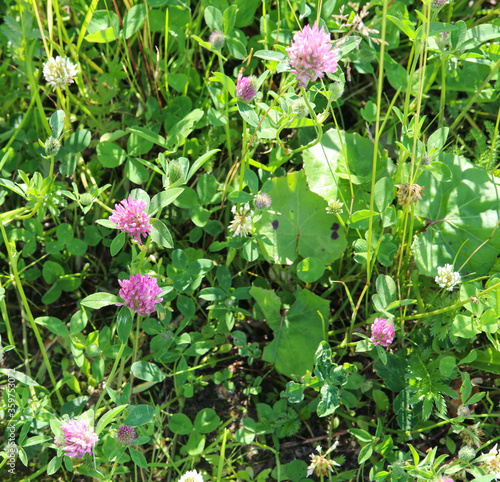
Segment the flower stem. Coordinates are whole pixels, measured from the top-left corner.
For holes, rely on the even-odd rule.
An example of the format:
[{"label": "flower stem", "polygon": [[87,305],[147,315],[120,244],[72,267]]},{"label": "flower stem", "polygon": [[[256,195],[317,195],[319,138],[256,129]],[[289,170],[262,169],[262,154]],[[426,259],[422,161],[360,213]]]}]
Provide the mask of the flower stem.
[{"label": "flower stem", "polygon": [[105,389],[101,393],[99,398],[95,406],[94,411],[95,416],[97,416],[97,412],[100,405],[104,396],[107,392],[107,388],[112,384],[118,364],[123,354],[126,344],[121,344],[119,351],[116,357],[110,374],[107,380]]},{"label": "flower stem", "polygon": [[[133,343],[132,365],[136,362],[138,349],[138,341],[140,332],[140,328],[142,319],[142,315],[137,317],[136,331]],[[130,397],[131,397],[133,389],[133,384],[134,376],[131,370],[130,377],[130,387],[131,385]]]}]

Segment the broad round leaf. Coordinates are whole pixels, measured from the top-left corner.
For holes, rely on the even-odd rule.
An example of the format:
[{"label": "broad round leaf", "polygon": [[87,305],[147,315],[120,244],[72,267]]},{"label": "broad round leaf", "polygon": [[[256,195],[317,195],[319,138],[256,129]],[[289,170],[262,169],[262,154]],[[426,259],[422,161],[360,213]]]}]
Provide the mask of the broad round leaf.
[{"label": "broad round leaf", "polygon": [[308,188],[304,172],[300,171],[284,177],[272,179],[273,187],[270,192],[272,200],[272,209],[263,212],[260,220],[254,223],[258,234],[265,235],[273,244],[259,243],[265,257],[279,264],[292,264],[299,254],[305,258],[316,257],[326,265],[330,264],[341,256],[346,248],[346,240],[344,230],[338,225],[336,216],[326,213],[327,203],[319,196],[311,192]]},{"label": "broad round leaf", "polygon": [[174,413],[170,419],[168,424],[171,431],[176,434],[181,435],[186,435],[192,432],[193,428],[193,425],[190,419],[185,414],[179,413]]}]

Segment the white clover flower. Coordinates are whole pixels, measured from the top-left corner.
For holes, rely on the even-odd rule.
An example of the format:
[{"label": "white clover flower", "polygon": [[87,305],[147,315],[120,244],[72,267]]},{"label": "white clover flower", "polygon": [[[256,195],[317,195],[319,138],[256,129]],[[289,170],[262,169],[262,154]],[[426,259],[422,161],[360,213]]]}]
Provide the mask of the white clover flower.
[{"label": "white clover flower", "polygon": [[453,266],[447,263],[445,266],[437,268],[438,274],[435,278],[435,282],[442,288],[444,288],[449,291],[452,291],[455,286],[461,282],[461,275],[457,272],[453,271]]},{"label": "white clover flower", "polygon": [[338,443],[339,442],[335,442],[327,451],[323,456],[321,453],[322,449],[319,445],[315,448],[319,455],[312,454],[310,455],[311,463],[308,467],[307,476],[308,478],[313,473],[319,477],[323,477],[327,476],[329,472],[333,472],[333,466],[341,466],[336,461],[326,459],[326,456],[337,447]]},{"label": "white clover flower", "polygon": [[489,453],[480,458],[484,457],[488,459],[481,466],[487,474],[491,474],[495,475],[495,479],[498,480],[500,479],[500,452],[498,449],[498,444],[494,444],[496,445],[491,449]]},{"label": "white clover flower", "polygon": [[50,58],[43,66],[43,74],[48,84],[52,87],[54,91],[59,87],[64,90],[67,85],[72,84],[79,71],[77,64],[72,64],[70,60],[66,57],[57,56],[56,58]]},{"label": "white clover flower", "polygon": [[204,480],[201,474],[196,471],[198,470],[187,471],[184,475],[182,475],[178,482],[204,482]]},{"label": "white clover flower", "polygon": [[233,236],[246,236],[251,233],[252,227],[252,222],[254,211],[250,209],[249,203],[247,203],[242,207],[240,207],[238,211],[235,205],[232,207],[232,211],[234,214],[234,218],[230,225],[229,230],[233,232]]},{"label": "white clover flower", "polygon": [[343,209],[344,203],[336,200],[331,200],[330,202],[329,200],[326,210],[329,214],[339,215],[339,214],[343,213]]}]

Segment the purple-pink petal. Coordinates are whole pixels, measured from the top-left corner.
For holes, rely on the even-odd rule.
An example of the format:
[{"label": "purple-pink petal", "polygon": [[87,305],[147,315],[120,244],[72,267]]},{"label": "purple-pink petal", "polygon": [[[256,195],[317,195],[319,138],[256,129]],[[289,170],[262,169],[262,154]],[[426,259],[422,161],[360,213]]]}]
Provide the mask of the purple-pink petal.
[{"label": "purple-pink petal", "polygon": [[118,281],[121,287],[119,295],[125,302],[116,303],[117,306],[125,306],[142,316],[154,312],[156,303],[162,302],[163,298],[154,299],[163,291],[158,286],[156,278],[151,278],[147,275],[136,274],[127,279]]},{"label": "purple-pink petal", "polygon": [[374,322],[371,327],[372,333],[371,340],[374,345],[381,345],[387,348],[393,341],[395,333],[395,329],[393,324],[388,322],[386,319],[376,318]]},{"label": "purple-pink petal", "polygon": [[146,202],[142,200],[137,200],[129,196],[129,197],[116,204],[112,214],[109,218],[110,221],[114,222],[121,231],[126,233],[133,237],[138,244],[142,244],[141,235],[146,238],[152,232],[152,226],[150,222],[151,217],[145,212],[146,206]]},{"label": "purple-pink petal", "polygon": [[290,59],[290,64],[292,68],[292,72],[296,74],[300,86],[306,86],[309,80],[314,81],[323,77],[325,72],[334,73],[337,69],[339,57],[339,51],[336,49],[332,49],[330,34],[326,33],[323,28],[319,29],[315,21],[312,28],[308,25],[294,35],[291,46],[286,49]]},{"label": "purple-pink petal", "polygon": [[236,87],[236,93],[237,97],[245,101],[250,102],[255,96],[257,92],[256,86],[255,84],[256,80],[253,76],[249,77],[244,77],[240,72],[238,75]]},{"label": "purple-pink petal", "polygon": [[92,428],[88,428],[85,422],[72,419],[66,423],[62,424],[61,429],[63,433],[63,439],[56,438],[55,441],[58,446],[63,447],[66,456],[82,458],[87,453],[91,454],[95,444],[99,439],[98,435],[95,434]]}]

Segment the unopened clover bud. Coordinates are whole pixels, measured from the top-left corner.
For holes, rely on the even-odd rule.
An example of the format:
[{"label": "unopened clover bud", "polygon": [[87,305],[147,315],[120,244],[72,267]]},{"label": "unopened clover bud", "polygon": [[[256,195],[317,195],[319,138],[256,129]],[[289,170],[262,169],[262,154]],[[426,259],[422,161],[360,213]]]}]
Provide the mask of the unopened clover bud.
[{"label": "unopened clover bud", "polygon": [[88,205],[92,203],[93,201],[93,196],[89,193],[83,193],[80,198],[80,201],[82,205]]},{"label": "unopened clover bud", "polygon": [[242,73],[239,73],[237,78],[236,89],[236,97],[244,101],[249,102],[254,98],[257,93],[257,85],[256,87],[257,80],[254,76],[246,77],[243,76]]},{"label": "unopened clover bud", "polygon": [[333,201],[329,201],[326,211],[330,214],[338,215],[342,213],[343,213],[343,209],[344,203],[340,202],[336,200],[331,200]]},{"label": "unopened clover bud", "polygon": [[214,30],[211,34],[209,38],[209,44],[210,42],[212,48],[218,50],[220,50],[223,46],[225,42],[224,32],[218,30]]},{"label": "unopened clover bud", "polygon": [[272,200],[269,194],[265,193],[259,193],[255,196],[254,200],[254,204],[257,209],[266,209],[270,207]]},{"label": "unopened clover bud", "polygon": [[168,175],[170,183],[173,184],[183,177],[184,175],[183,169],[181,164],[176,160],[172,160],[169,164],[169,171]]},{"label": "unopened clover bud", "polygon": [[471,413],[471,411],[469,407],[465,405],[460,405],[460,406],[457,411],[458,416],[463,417],[468,417]]},{"label": "unopened clover bud", "polygon": [[335,102],[336,101],[343,95],[345,86],[344,83],[340,82],[334,82],[329,86],[329,90],[331,91],[333,95],[331,100]]},{"label": "unopened clover bud", "polygon": [[126,445],[128,446],[133,444],[136,439],[136,434],[135,430],[131,427],[130,427],[126,425],[119,428],[118,429],[117,434],[117,438],[120,442],[121,444]]},{"label": "unopened clover bud", "polygon": [[297,98],[292,104],[292,112],[299,118],[304,118],[308,116],[309,114],[309,110],[307,105],[304,99],[302,98]]},{"label": "unopened clover bud", "polygon": [[59,151],[61,147],[61,144],[59,140],[55,137],[51,136],[46,140],[44,145],[46,154],[48,156],[55,156]]},{"label": "unopened clover bud", "polygon": [[476,450],[472,447],[468,445],[464,445],[459,451],[458,455],[459,459],[468,462],[474,459],[476,455]]}]

